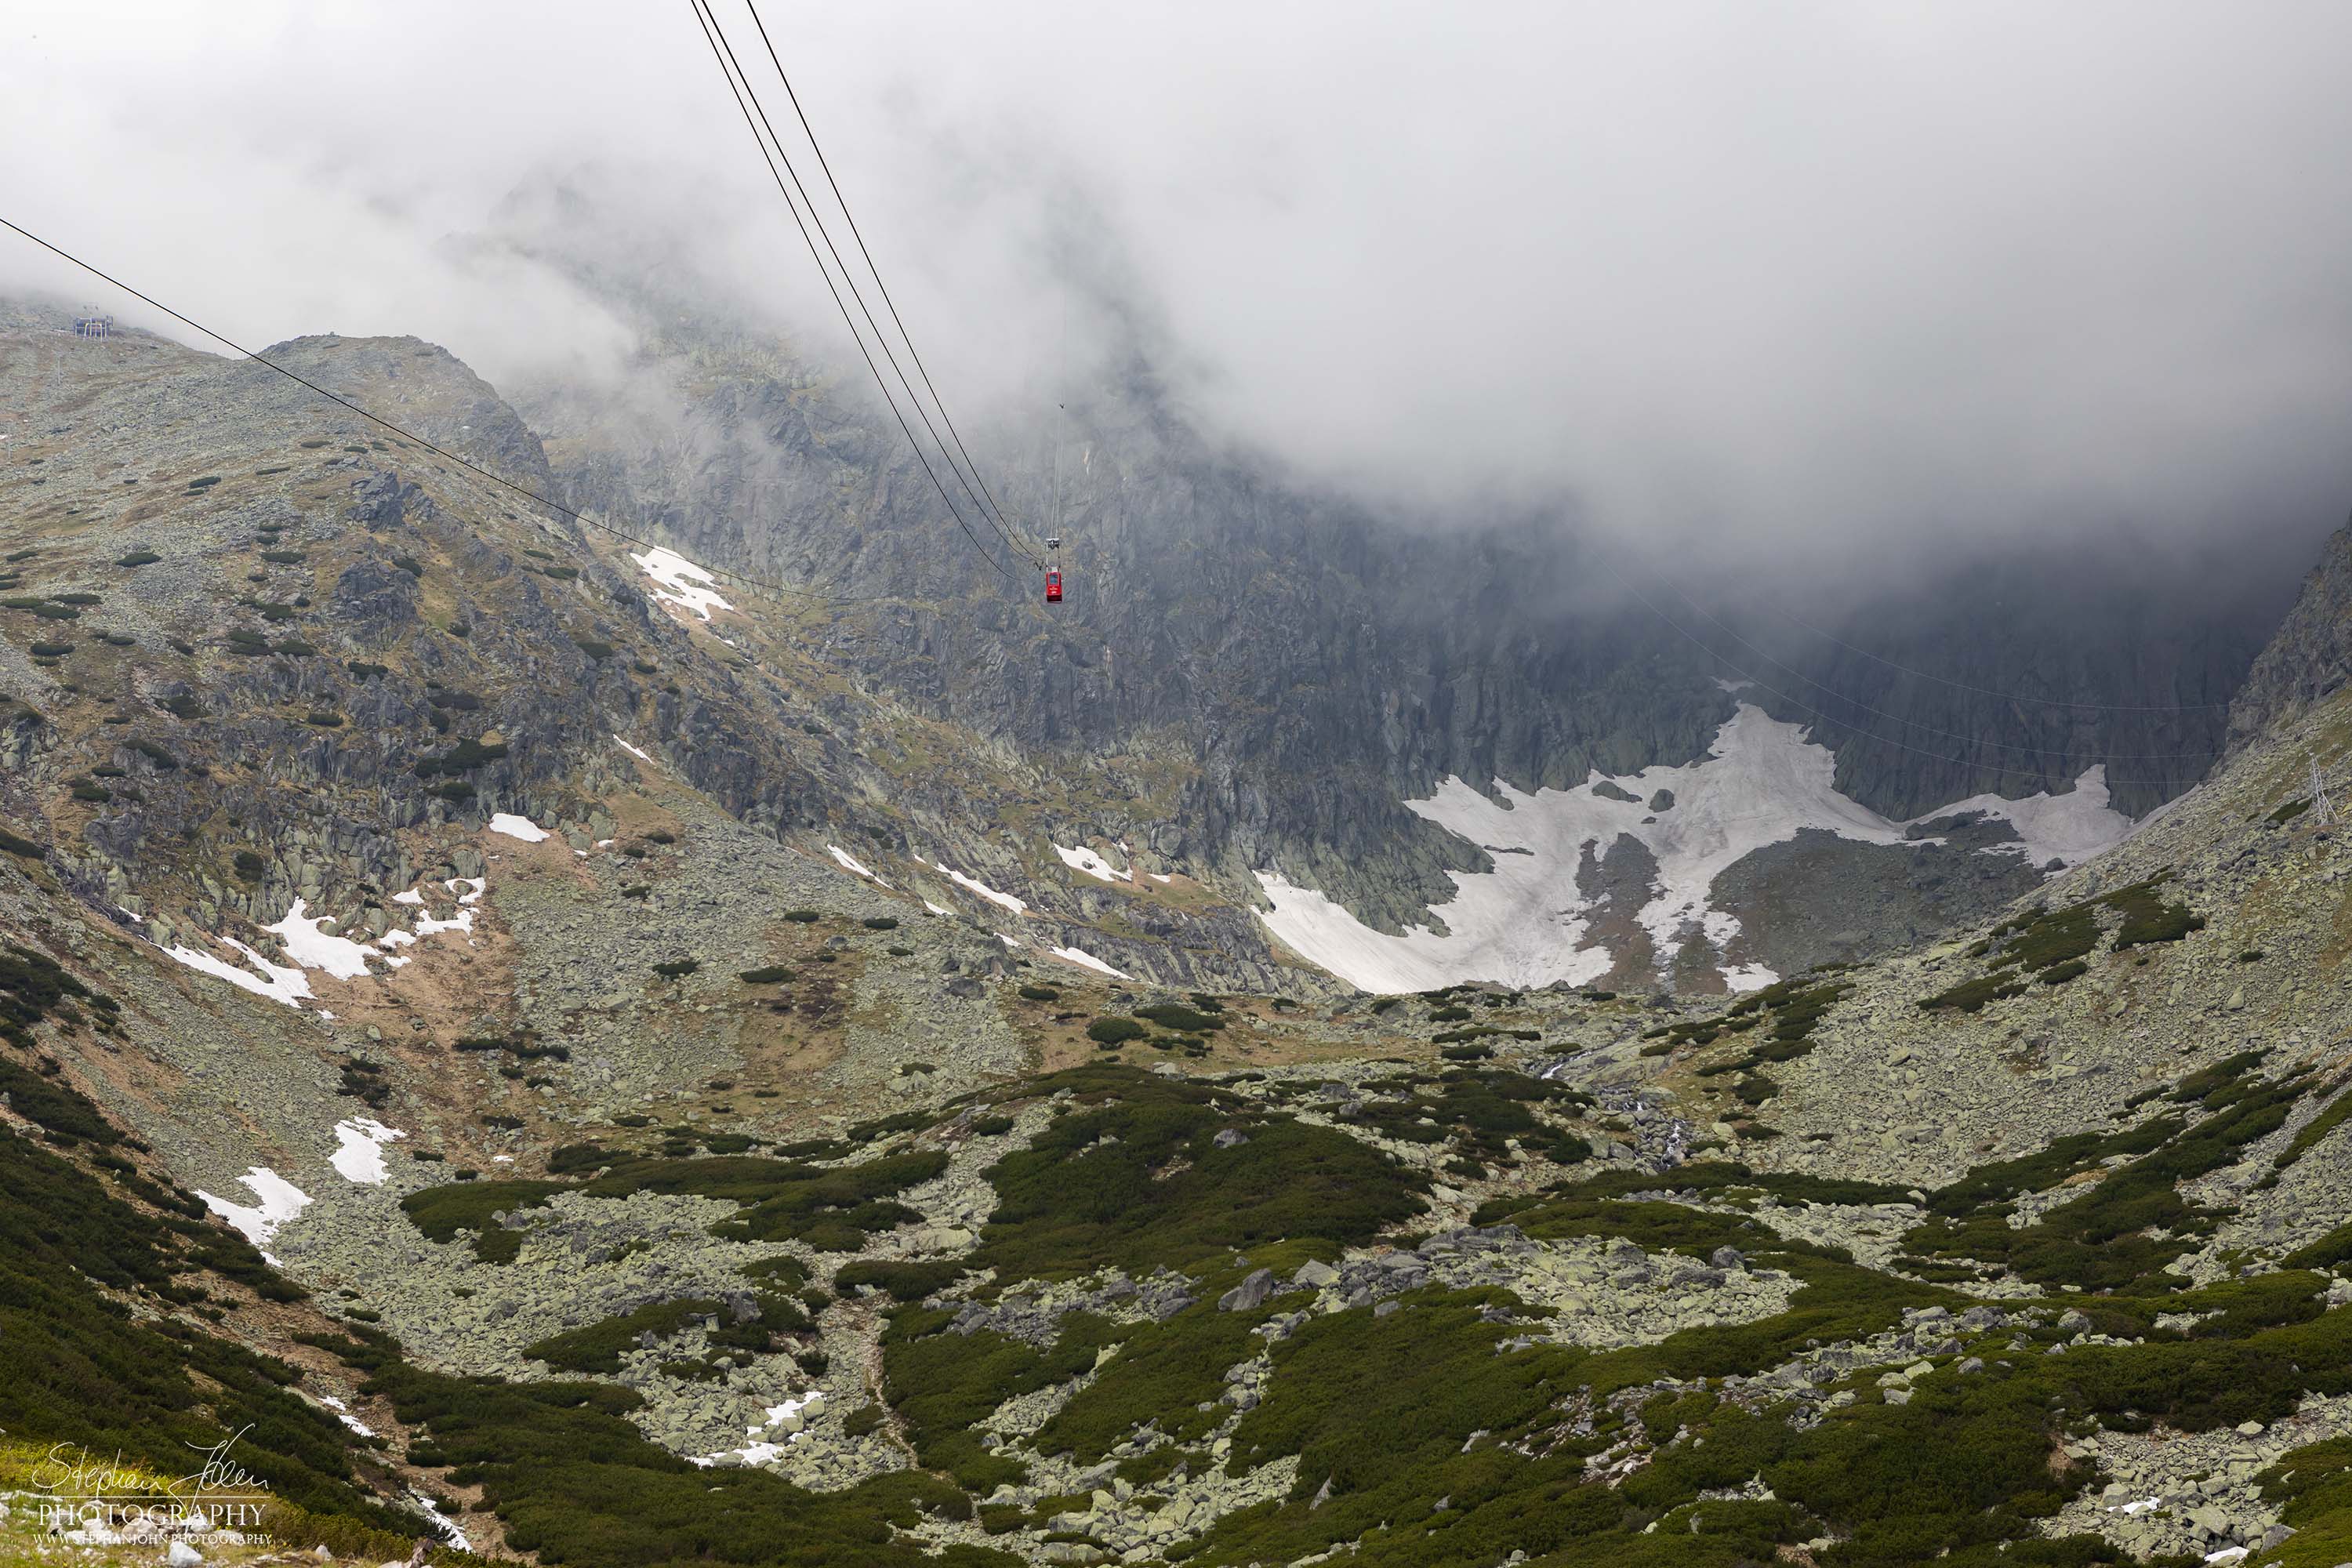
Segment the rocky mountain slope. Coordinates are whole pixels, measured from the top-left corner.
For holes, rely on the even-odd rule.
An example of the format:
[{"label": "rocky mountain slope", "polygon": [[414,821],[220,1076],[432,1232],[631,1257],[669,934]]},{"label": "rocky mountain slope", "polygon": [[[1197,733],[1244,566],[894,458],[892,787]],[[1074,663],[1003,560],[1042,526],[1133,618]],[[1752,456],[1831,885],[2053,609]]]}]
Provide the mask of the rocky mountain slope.
[{"label": "rocky mountain slope", "polygon": [[[1948,933],[1909,951],[1801,968],[1743,994],[1468,984],[1371,996],[1284,960],[1210,866],[1154,846],[1195,766],[1185,746],[1135,743],[1070,771],[907,696],[856,653],[904,605],[846,616],[758,605],[682,560],[589,536],[257,371],[134,338],[103,361],[32,323],[0,338],[8,585],[0,610],[8,766],[0,786],[0,1552],[130,1562],[159,1539],[55,1521],[58,1453],[121,1454],[130,1486],[235,1431],[275,1545],[205,1539],[208,1561],[472,1554],[572,1563],[2335,1563],[2352,1554],[2352,1101],[2342,834],[2310,790],[2352,791],[2352,700],[2326,674],[2340,580],[2314,578],[2212,777],[2104,850],[2043,816],[1905,824],[1834,791],[1835,776],[1759,706],[1738,743],[1821,773],[1815,806],[1893,844],[1801,830],[1767,872],[1800,890],[1850,845],[1972,882]],[[532,471],[531,437],[461,365],[415,342],[305,340],[287,358],[457,449]],[[1636,814],[1593,868],[1594,918],[1629,930],[1705,856],[1663,828],[1711,787],[1694,773],[1665,805],[1625,764],[1574,811]],[[1570,862],[1588,828],[1532,791],[1513,799],[1530,847]],[[2081,848],[2046,884],[2017,844]],[[1817,893],[1788,929],[1817,930],[1841,911]]]},{"label": "rocky mountain slope", "polygon": [[1752,679],[1748,699],[1834,750],[1837,788],[1884,817],[1912,820],[1969,796],[2061,792],[2102,764],[2120,810],[2137,817],[2186,788],[2224,746],[2226,703],[2281,605],[2207,563],[2157,565],[2104,546],[1933,572],[1930,582],[1853,605],[1820,631],[1788,618],[1803,584],[1687,600],[1654,564],[1598,544],[1567,545],[1555,521],[1502,515],[1473,525],[1409,526],[1200,438],[1138,360],[1121,384],[1028,426],[1012,421],[980,434],[994,494],[1033,532],[1066,535],[1072,596],[1050,623],[1021,614],[1033,584],[1006,584],[946,527],[939,500],[889,423],[848,383],[767,338],[710,328],[681,302],[641,301],[650,347],[625,392],[600,397],[574,385],[526,389],[520,399],[574,490],[701,560],[856,593],[914,595],[954,611],[877,617],[831,650],[907,702],[1073,764],[1148,742],[1195,760],[1152,841],[1240,898],[1261,868],[1327,894],[1376,931],[1396,936],[1452,896],[1448,872],[1491,872],[1490,857],[1426,824],[1411,807],[1452,778],[1531,794],[1697,760],[1735,710],[1720,681]]}]

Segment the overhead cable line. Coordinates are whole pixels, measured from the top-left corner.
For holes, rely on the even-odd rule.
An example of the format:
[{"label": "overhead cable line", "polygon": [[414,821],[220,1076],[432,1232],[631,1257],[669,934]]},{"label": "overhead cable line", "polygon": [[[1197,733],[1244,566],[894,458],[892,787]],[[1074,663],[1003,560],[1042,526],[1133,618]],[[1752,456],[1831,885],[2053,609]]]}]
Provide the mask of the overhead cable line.
[{"label": "overhead cable line", "polygon": [[[764,109],[707,0],[688,0],[698,19],[761,155],[825,281],[826,287],[893,413],[925,470],[959,526],[996,569],[1010,580],[1013,574],[989,551],[973,531],[938,476],[929,456],[915,435],[865,340],[825,262],[816,245],[821,237],[841,271],[842,282],[847,285],[885,356],[907,390],[908,399],[945,458],[948,455],[945,443],[941,441],[885,336],[872,316],[830,237],[774,132]],[[948,464],[976,510],[1003,538],[1006,544],[1021,554],[1020,548],[1001,525],[994,522],[950,458]],[[808,211],[804,220],[800,204],[807,203]],[[793,191],[800,191],[800,200],[795,202]],[[772,156],[770,147],[772,140],[775,147]],[[791,185],[785,184],[789,174]]]},{"label": "overhead cable line", "polygon": [[[756,0],[746,0],[746,6],[840,210],[912,361],[965,463],[994,513],[1001,529],[1011,526],[966,446],[940,396],[863,237],[775,48],[757,8]],[[1034,552],[1023,551],[1036,562]]]},{"label": "overhead cable line", "polygon": [[[289,379],[352,413],[476,475],[574,522],[648,551],[670,549],[567,506],[470,460],[320,385],[291,369],[195,321],[63,248],[2,216],[0,225],[186,326]],[[694,565],[712,575],[772,594],[822,603],[874,603],[888,596],[827,594],[792,586],[730,569]]]}]

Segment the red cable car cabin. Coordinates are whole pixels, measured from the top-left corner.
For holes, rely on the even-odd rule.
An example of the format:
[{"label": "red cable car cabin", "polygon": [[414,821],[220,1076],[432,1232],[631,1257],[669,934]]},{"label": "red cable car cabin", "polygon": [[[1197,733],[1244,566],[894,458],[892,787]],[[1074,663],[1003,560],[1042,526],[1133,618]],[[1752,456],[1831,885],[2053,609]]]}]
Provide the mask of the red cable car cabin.
[{"label": "red cable car cabin", "polygon": [[1061,575],[1058,570],[1049,570],[1045,575],[1045,600],[1049,603],[1057,603],[1062,600],[1063,593]]}]

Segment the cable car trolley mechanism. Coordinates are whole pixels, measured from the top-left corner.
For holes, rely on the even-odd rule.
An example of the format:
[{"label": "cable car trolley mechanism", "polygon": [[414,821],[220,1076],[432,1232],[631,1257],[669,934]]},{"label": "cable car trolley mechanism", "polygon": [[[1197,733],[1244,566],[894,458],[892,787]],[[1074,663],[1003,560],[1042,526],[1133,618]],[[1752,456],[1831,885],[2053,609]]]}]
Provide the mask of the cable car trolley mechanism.
[{"label": "cable car trolley mechanism", "polygon": [[1058,536],[1047,538],[1045,542],[1049,551],[1054,552],[1045,572],[1045,603],[1059,604],[1063,597],[1062,575],[1058,562],[1058,552],[1062,541]]}]

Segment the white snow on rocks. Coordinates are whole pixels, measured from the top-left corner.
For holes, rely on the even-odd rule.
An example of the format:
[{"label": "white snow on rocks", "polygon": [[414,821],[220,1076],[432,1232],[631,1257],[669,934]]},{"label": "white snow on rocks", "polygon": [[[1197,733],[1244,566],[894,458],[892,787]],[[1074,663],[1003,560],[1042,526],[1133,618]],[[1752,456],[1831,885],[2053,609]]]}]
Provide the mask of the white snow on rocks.
[{"label": "white snow on rocks", "polygon": [[290,1006],[299,1007],[301,1000],[313,995],[299,966],[283,967],[273,965],[249,947],[229,937],[221,941],[246,956],[255,969],[243,969],[214,955],[182,944],[163,951],[176,962]]},{"label": "white snow on rocks", "polygon": [[279,937],[289,956],[302,969],[320,970],[338,979],[348,980],[366,974],[372,950],[366,945],[320,929],[336,923],[331,917],[309,917],[305,900],[297,898],[281,921],[260,928]]},{"label": "white snow on rocks", "polygon": [[359,1436],[372,1437],[375,1435],[373,1430],[350,1414],[346,1403],[331,1395],[320,1395],[319,1403],[333,1413],[341,1423]]},{"label": "white snow on rocks", "polygon": [[427,915],[420,916],[415,928],[415,936],[427,936],[448,931],[470,933],[473,928],[475,911],[469,909],[461,909],[451,919],[445,921]]},{"label": "white snow on rocks", "polygon": [[1024,915],[1028,908],[1025,901],[1015,896],[1002,892],[944,865],[923,861],[918,857],[919,863],[929,865],[961,888],[1016,915]]},{"label": "white snow on rocks", "polygon": [[487,826],[488,830],[529,843],[543,842],[550,835],[525,817],[511,813],[497,813],[490,817]]},{"label": "white snow on rocks", "polygon": [[382,1185],[388,1174],[382,1150],[389,1142],[404,1138],[406,1134],[365,1116],[337,1122],[334,1131],[341,1145],[330,1162],[344,1178],[358,1184]]},{"label": "white snow on rocks", "polygon": [[393,895],[393,902],[414,906],[420,906],[425,902],[421,890],[412,889]]},{"label": "white snow on rocks", "polygon": [[648,753],[635,746],[615,733],[613,738],[623,749],[641,760],[649,762],[653,760]]},{"label": "white snow on rocks", "polygon": [[805,1421],[823,1414],[826,1398],[822,1391],[814,1391],[798,1398],[791,1398],[763,1408],[763,1419],[746,1427],[748,1442],[744,1447],[689,1458],[698,1468],[761,1466],[780,1458],[789,1446],[798,1443],[804,1435]]},{"label": "white snow on rocks", "polygon": [[1096,851],[1088,847],[1066,847],[1056,843],[1052,846],[1057,857],[1068,867],[1107,882],[1133,880],[1132,873],[1115,869]]},{"label": "white snow on rocks", "polygon": [[[1717,875],[1748,854],[1813,827],[1868,844],[1905,845],[1905,828],[1834,789],[1834,752],[1810,741],[1805,726],[1778,721],[1744,701],[1718,731],[1708,755],[1681,766],[1654,766],[1612,782],[1633,801],[1593,794],[1599,773],[1576,788],[1523,794],[1496,780],[1492,798],[1451,777],[1428,800],[1405,803],[1413,812],[1494,852],[1492,872],[1452,872],[1456,896],[1431,909],[1448,934],[1417,924],[1397,937],[1372,930],[1320,893],[1292,884],[1273,869],[1256,873],[1274,907],[1259,916],[1274,935],[1300,955],[1367,991],[1402,993],[1476,979],[1524,985],[1591,983],[1613,967],[1607,949],[1586,942],[1592,904],[1576,884],[1586,854],[1602,861],[1622,836],[1639,841],[1658,862],[1654,894],[1637,916],[1664,968],[1696,929],[1723,952],[1739,931],[1738,919],[1707,901]],[[2121,840],[2135,824],[2110,808],[2103,768],[2092,768],[2071,795],[2010,801],[1982,795],[1925,814],[1920,822],[1962,811],[1983,810],[2013,823],[2036,865],[2053,856],[2073,862]],[[1778,977],[1763,964],[1741,963],[1723,971],[1733,990],[1753,990]],[[1654,813],[1646,803],[1664,788],[1675,804]]]},{"label": "white snow on rocks", "polygon": [[1133,978],[1105,962],[1075,947],[1053,947],[1048,950],[1054,956],[1114,978],[1128,979]]},{"label": "white snow on rocks", "polygon": [[441,1512],[434,1500],[423,1491],[412,1489],[411,1499],[431,1522],[442,1531],[449,1545],[459,1552],[470,1552],[470,1542],[459,1526]]},{"label": "white snow on rocks", "polygon": [[1972,796],[1927,814],[1919,821],[1977,810],[2009,821],[2017,832],[2021,844],[1995,846],[1990,852],[2021,852],[2032,864],[2041,867],[2054,858],[2071,868],[2118,844],[2138,824],[2112,808],[2104,764],[2096,764],[2079,776],[2072,792],[2056,795],[2042,793],[2012,801],[1992,794]]},{"label": "white snow on rocks", "polygon": [[923,900],[924,906],[931,914],[939,916],[951,916],[952,911],[928,900]]},{"label": "white snow on rocks", "polygon": [[892,885],[886,879],[881,878],[840,847],[828,844],[827,848],[836,862],[845,869],[874,881],[878,885],[887,888]]},{"label": "white snow on rocks", "polygon": [[259,1201],[253,1206],[236,1205],[198,1189],[196,1196],[257,1247],[265,1247],[283,1226],[297,1216],[312,1200],[268,1167],[253,1166],[239,1180]]},{"label": "white snow on rocks", "polygon": [[631,553],[631,558],[659,585],[652,594],[659,601],[681,607],[709,622],[711,610],[734,608],[709,586],[717,579],[708,571],[665,548],[656,547],[644,555]]}]

